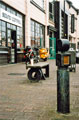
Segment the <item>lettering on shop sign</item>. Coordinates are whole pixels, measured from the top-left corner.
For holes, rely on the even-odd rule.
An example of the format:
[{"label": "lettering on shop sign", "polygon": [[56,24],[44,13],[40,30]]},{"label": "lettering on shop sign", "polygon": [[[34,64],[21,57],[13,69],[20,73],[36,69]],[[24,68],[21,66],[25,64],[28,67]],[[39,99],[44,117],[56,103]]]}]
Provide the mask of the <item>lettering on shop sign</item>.
[{"label": "lettering on shop sign", "polygon": [[11,20],[11,16],[7,15],[6,13],[2,13],[2,17],[6,18],[10,20]]},{"label": "lettering on shop sign", "polygon": [[13,24],[18,26],[22,27],[22,19],[17,16],[13,15],[14,14],[9,13],[6,11],[2,9],[0,9],[0,19]]},{"label": "lettering on shop sign", "polygon": [[9,15],[7,15],[7,14],[3,12],[2,15],[2,17],[6,18],[13,21],[14,22],[21,24],[20,20],[16,19],[17,18],[12,17]]}]

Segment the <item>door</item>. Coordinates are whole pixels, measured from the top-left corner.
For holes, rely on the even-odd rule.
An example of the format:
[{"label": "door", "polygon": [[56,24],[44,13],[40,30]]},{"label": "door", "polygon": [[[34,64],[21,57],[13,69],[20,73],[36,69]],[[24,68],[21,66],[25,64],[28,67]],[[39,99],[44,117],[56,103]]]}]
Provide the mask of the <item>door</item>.
[{"label": "door", "polygon": [[50,59],[56,59],[56,38],[49,38],[49,44],[50,46],[49,51],[50,55]]},{"label": "door", "polygon": [[54,38],[54,32],[52,31],[49,32],[49,38],[50,36],[49,41],[49,49],[50,59],[56,59],[56,38]]},{"label": "door", "polygon": [[16,31],[9,29],[7,31],[7,39],[9,50],[9,63],[16,63],[17,59],[16,50]]}]

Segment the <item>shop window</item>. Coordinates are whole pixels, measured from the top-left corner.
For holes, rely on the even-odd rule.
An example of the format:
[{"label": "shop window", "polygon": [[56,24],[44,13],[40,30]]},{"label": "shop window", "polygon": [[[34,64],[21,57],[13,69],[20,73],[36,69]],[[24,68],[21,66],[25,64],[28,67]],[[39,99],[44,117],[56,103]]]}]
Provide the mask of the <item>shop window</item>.
[{"label": "shop window", "polygon": [[5,28],[6,24],[6,23],[2,21],[2,26],[4,26]]},{"label": "shop window", "polygon": [[0,9],[1,7],[1,2],[0,4]]},{"label": "shop window", "polygon": [[17,48],[23,48],[23,33],[22,28],[18,27],[17,28]]},{"label": "shop window", "polygon": [[0,22],[0,27],[1,25],[1,20]]},{"label": "shop window", "polygon": [[14,25],[10,25],[10,26],[12,30],[16,30],[16,26]]},{"label": "shop window", "polygon": [[0,32],[1,30],[1,25],[0,27]]},{"label": "shop window", "polygon": [[34,46],[39,47],[44,47],[44,26],[38,23],[33,21],[32,19],[31,22],[31,43],[32,47],[36,47]]},{"label": "shop window", "polygon": [[2,27],[2,29],[1,30],[5,32],[6,32],[6,23],[2,21],[2,25],[1,23]]},{"label": "shop window", "polygon": [[[1,24],[0,25],[0,47],[1,45]],[[1,23],[1,20],[0,22]]]},{"label": "shop window", "polygon": [[[16,36],[17,34],[16,38],[17,36],[17,41],[19,45],[19,48],[23,48],[23,25],[22,28],[20,27],[15,26],[17,25],[13,25],[9,23],[8,24],[6,20],[6,22],[0,20],[0,46],[10,46],[11,48],[11,31],[16,31]],[[0,4],[0,8],[4,9],[8,12],[19,17],[19,19],[20,17],[22,21],[23,19],[23,15],[21,14],[17,11],[10,7],[6,5],[1,2]]]},{"label": "shop window", "polygon": [[11,28],[11,24],[7,23],[7,28]]},{"label": "shop window", "polygon": [[2,26],[2,31],[6,31],[6,27]]},{"label": "shop window", "polygon": [[0,21],[0,46],[6,46],[6,23],[2,21]]}]

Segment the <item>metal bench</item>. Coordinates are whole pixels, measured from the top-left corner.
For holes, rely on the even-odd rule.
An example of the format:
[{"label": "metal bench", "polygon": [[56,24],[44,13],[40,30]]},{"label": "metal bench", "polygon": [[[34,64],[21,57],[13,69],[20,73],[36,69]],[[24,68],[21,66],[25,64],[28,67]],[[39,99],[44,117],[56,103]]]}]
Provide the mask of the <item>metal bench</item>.
[{"label": "metal bench", "polygon": [[[49,63],[45,62],[40,62],[33,64],[34,65],[28,64],[26,67],[26,69],[30,68],[30,69],[27,74],[29,79],[29,80],[38,81],[42,79],[44,79],[45,81],[46,77],[49,77]],[[45,75],[42,70],[42,69],[45,69]]]}]

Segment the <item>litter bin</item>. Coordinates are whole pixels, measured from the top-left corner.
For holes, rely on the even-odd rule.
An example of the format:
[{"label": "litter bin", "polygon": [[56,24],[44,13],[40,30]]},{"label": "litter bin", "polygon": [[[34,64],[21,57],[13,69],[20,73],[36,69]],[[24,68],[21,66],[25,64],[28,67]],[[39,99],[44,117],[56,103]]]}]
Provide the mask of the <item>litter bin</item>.
[{"label": "litter bin", "polygon": [[70,47],[69,52],[71,55],[71,60],[70,58],[71,63],[69,67],[69,70],[72,71],[76,72],[76,52],[72,47],[71,49]]},{"label": "litter bin", "polygon": [[78,63],[79,65],[79,49],[77,49],[76,52],[76,63]]}]

